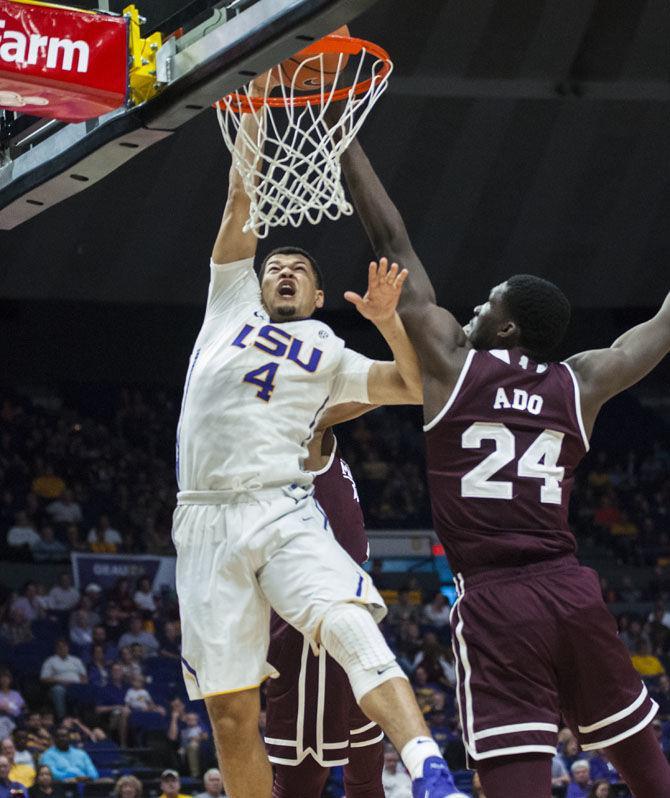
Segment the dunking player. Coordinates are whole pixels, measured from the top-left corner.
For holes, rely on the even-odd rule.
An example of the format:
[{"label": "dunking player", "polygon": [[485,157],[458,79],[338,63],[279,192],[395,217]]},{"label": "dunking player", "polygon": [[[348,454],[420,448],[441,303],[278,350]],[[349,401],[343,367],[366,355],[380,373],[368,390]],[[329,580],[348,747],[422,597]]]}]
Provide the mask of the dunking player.
[{"label": "dunking player", "polygon": [[[423,798],[458,796],[451,777],[425,725],[409,684],[374,622],[385,614],[384,603],[367,575],[337,543],[312,494],[311,476],[301,468],[312,432],[326,406],[352,402],[368,404],[416,401],[416,360],[395,310],[405,275],[383,263],[371,266],[369,292],[358,308],[376,324],[391,346],[396,362],[374,362],[348,349],[327,326],[309,317],[325,301],[318,270],[311,256],[292,247],[274,251],[260,266],[260,284],[252,268],[257,239],[242,229],[251,204],[233,167],[221,227],[213,249],[206,314],[188,368],[177,435],[178,505],[174,514],[173,537],[177,551],[177,582],[183,629],[182,652],[185,679],[190,698],[204,698],[211,720],[228,798],[271,798],[272,773],[258,729],[259,684],[273,671],[266,661],[270,606],[315,644],[321,643],[346,672],[358,702],[369,718],[379,723],[401,754]],[[255,116],[247,114],[236,147],[260,134]]]},{"label": "dunking player", "polygon": [[670,797],[670,768],[649,725],[657,709],[635,671],[601,595],[597,575],[577,564],[575,542],[567,523],[569,498],[577,465],[587,451],[594,422],[602,404],[649,373],[670,350],[670,294],[655,317],[623,334],[610,348],[584,352],[561,364],[547,360],[562,339],[569,320],[569,303],[557,286],[531,275],[517,275],[493,288],[464,331],[450,313],[437,305],[433,287],[407,236],[406,228],[357,142],[346,153],[342,164],[357,208],[375,250],[392,257],[411,271],[399,311],[422,364],[429,483],[435,526],[456,576],[459,596],[451,616],[458,670],[458,697],[466,751],[478,770],[487,798],[548,798],[559,722],[562,714],[585,750],[604,749],[637,798]]},{"label": "dunking player", "polygon": [[[384,798],[381,776],[383,768],[383,733],[377,724],[367,718],[357,704],[345,673],[323,648],[315,656],[306,638],[273,612],[268,662],[281,674],[267,683],[267,711],[266,742],[270,760],[274,765],[273,798],[321,798],[331,767],[343,764],[346,798]],[[348,464],[337,454],[337,443],[330,426],[373,409],[366,405],[342,405],[327,411],[309,446],[309,456],[304,466],[314,474],[314,497],[327,515],[336,540],[356,562],[363,563],[368,557],[368,542],[356,486]]]}]

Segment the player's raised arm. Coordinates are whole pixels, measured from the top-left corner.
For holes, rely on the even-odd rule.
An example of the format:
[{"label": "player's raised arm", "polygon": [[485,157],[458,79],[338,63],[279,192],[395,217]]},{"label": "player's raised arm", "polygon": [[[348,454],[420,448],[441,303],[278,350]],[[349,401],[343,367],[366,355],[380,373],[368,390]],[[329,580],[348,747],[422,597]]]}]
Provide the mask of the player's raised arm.
[{"label": "player's raised arm", "polygon": [[[245,190],[241,176],[235,166],[235,157],[230,168],[227,199],[220,228],[212,250],[212,261],[216,264],[226,264],[254,257],[257,249],[257,237],[250,231],[244,233],[243,228],[249,216],[251,201]],[[257,140],[258,136],[262,135],[267,111],[263,108],[254,113],[246,113],[242,119],[235,143],[235,149],[242,159],[247,159],[250,150],[248,142]],[[271,71],[255,79],[251,84],[249,93],[253,96],[264,96],[266,84],[271,87],[277,83]]]},{"label": "player's raised arm", "polygon": [[586,431],[590,436],[598,411],[607,400],[638,382],[652,370],[670,351],[670,294],[668,294],[657,314],[649,320],[630,329],[616,340],[609,349],[587,351],[573,356],[567,361],[576,374],[580,385],[582,410]]},{"label": "player's raised arm", "polygon": [[454,381],[462,366],[469,344],[461,326],[452,314],[437,305],[434,289],[425,268],[413,248],[401,216],[372,167],[360,144],[354,140],[342,157],[342,169],[356,209],[378,258],[384,256],[401,264],[409,273],[399,304],[398,311],[420,359],[424,373],[449,383]]},{"label": "player's raised arm", "polygon": [[367,292],[363,297],[351,291],[345,292],[345,298],[352,303],[363,316],[374,323],[391,349],[394,361],[376,361],[371,367],[368,378],[368,396],[371,404],[422,404],[422,384],[420,363],[396,309],[408,274],[406,269],[400,270],[396,262],[389,267],[387,258],[382,258],[379,263],[372,262],[369,267]]}]

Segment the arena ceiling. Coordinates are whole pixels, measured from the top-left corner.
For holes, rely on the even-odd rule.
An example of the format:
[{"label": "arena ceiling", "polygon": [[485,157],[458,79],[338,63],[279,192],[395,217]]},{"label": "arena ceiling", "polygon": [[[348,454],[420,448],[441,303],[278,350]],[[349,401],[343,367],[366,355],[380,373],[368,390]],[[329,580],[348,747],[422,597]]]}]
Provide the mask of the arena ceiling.
[{"label": "arena ceiling", "polygon": [[[387,186],[401,208],[417,248],[433,276],[442,301],[459,307],[478,301],[491,284],[516,271],[532,271],[560,282],[575,304],[585,307],[657,304],[670,286],[670,6],[661,0],[382,0],[351,26],[355,34],[377,40],[389,49],[397,65],[389,93],[367,123],[362,140]],[[208,256],[223,205],[229,163],[213,113],[206,113],[96,186],[14,230],[0,233],[0,297],[7,299],[50,299],[202,305],[206,289]],[[342,307],[344,289],[361,286],[369,253],[362,231],[354,219],[274,235],[267,244],[297,243],[313,251],[327,274],[330,307]],[[138,5],[152,22],[152,11],[167,15],[185,2]]]}]

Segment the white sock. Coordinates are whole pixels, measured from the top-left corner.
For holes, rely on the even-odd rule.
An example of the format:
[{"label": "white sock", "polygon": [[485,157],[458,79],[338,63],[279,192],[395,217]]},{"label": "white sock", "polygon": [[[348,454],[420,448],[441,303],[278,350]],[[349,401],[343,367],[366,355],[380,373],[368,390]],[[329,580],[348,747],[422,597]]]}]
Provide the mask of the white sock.
[{"label": "white sock", "polygon": [[414,738],[405,744],[401,752],[401,758],[413,781],[414,780],[423,776],[423,765],[426,759],[430,757],[443,757],[436,743],[432,737],[421,736]]}]

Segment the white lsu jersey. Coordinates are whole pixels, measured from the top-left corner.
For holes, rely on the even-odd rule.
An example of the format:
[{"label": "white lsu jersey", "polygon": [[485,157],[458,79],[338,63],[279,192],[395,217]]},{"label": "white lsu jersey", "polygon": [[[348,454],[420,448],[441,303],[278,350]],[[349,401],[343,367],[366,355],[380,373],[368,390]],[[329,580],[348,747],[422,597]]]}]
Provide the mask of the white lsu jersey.
[{"label": "white lsu jersey", "polygon": [[310,319],[278,323],[271,322],[261,303],[259,282],[253,268],[253,258],[226,265],[212,264],[208,298],[204,321],[190,358],[177,433],[176,462],[179,492],[257,489],[310,483],[313,476],[301,468],[318,418],[327,406],[352,401],[368,403],[367,378],[373,361],[347,348],[326,324]]}]

